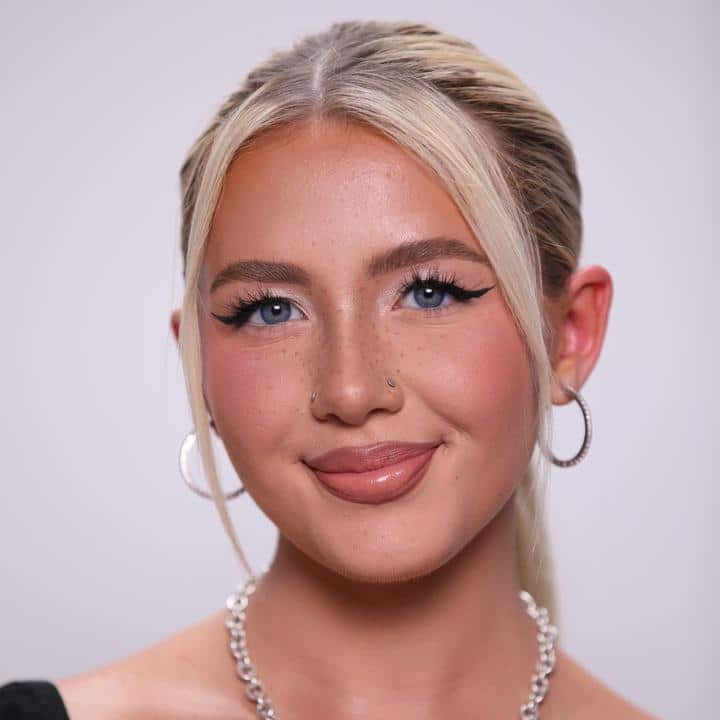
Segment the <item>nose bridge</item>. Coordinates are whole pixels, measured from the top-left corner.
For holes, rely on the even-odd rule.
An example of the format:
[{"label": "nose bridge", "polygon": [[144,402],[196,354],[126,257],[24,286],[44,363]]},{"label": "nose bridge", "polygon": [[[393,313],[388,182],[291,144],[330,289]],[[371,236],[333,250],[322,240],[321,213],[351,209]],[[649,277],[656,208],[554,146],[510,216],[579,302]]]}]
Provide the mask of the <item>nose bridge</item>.
[{"label": "nose bridge", "polygon": [[347,423],[358,424],[373,410],[379,408],[391,409],[396,405],[397,395],[392,394],[385,378],[392,366],[389,350],[378,320],[359,303],[346,303],[330,312],[322,330],[317,382],[318,400],[316,411],[324,415],[333,414]]},{"label": "nose bridge", "polygon": [[333,327],[328,330],[328,336],[329,361],[338,366],[333,368],[336,374],[344,372],[349,380],[357,378],[358,383],[366,375],[374,377],[383,372],[383,358],[387,356],[388,350],[385,346],[378,318],[358,307],[343,310],[337,313]]}]

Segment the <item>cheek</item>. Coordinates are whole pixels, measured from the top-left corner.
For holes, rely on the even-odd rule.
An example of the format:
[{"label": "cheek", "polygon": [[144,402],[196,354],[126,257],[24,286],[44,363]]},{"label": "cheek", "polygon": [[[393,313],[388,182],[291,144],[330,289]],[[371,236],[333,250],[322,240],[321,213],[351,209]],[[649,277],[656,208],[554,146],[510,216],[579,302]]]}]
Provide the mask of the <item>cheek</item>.
[{"label": "cheek", "polygon": [[498,440],[505,438],[523,439],[532,429],[532,414],[533,403],[531,369],[525,346],[514,325],[500,327],[475,344],[469,344],[470,351],[467,356],[468,364],[464,369],[468,381],[463,396],[466,404],[468,421],[478,434],[495,433]]},{"label": "cheek", "polygon": [[208,329],[203,339],[203,386],[218,429],[238,471],[251,477],[253,469],[249,463],[254,459],[260,462],[270,453],[274,455],[292,447],[292,433],[302,409],[305,368],[302,356],[285,342],[279,343],[250,344],[235,336]]},{"label": "cheek", "polygon": [[535,402],[530,364],[525,345],[511,317],[505,312],[485,318],[481,328],[469,327],[461,332],[456,328],[434,344],[432,351],[422,353],[417,382],[425,387],[427,397],[461,439],[468,462],[488,470],[494,468],[502,475],[512,475],[524,469],[530,458],[535,438]]}]

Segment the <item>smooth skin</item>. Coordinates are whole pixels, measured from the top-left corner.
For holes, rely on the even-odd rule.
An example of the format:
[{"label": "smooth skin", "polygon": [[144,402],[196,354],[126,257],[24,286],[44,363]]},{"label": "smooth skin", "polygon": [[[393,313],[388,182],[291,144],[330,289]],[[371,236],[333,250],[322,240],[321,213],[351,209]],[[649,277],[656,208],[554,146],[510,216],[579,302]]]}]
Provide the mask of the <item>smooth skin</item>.
[{"label": "smooth skin", "polygon": [[[433,310],[421,305],[423,290],[399,293],[410,266],[368,277],[368,258],[416,240],[448,236],[478,250],[472,232],[440,181],[407,151],[366,127],[324,119],[270,132],[231,164],[217,209],[200,278],[203,385],[209,414],[247,491],[279,529],[278,549],[247,610],[248,647],[262,683],[283,720],[392,718],[398,720],[512,718],[526,700],[537,655],[535,627],[518,598],[520,587],[515,566],[512,497],[533,451],[535,420],[530,370],[522,341],[489,263],[442,256],[413,265],[423,275],[433,268],[466,289],[495,288],[465,303],[438,289]],[[74,719],[135,717],[222,720],[257,717],[229,656],[224,609],[157,645],[98,670],[57,683]],[[368,444],[383,440],[441,442],[422,483],[411,493],[393,502],[371,506],[343,501],[322,490],[302,460],[339,446]],[[556,332],[552,358],[556,377],[580,390],[598,360],[606,331],[613,285],[607,270],[595,264],[574,272],[563,297],[546,307]],[[560,636],[557,664],[541,712],[542,719],[650,718],[583,669],[564,652]],[[299,264],[309,277],[307,286],[285,281],[233,279],[210,291],[220,272],[234,263],[250,259]],[[287,299],[278,315],[257,309],[242,328],[221,323],[238,299],[264,289]],[[552,401],[559,406],[570,401],[556,385]],[[181,320],[179,308],[170,323],[177,339]]]}]

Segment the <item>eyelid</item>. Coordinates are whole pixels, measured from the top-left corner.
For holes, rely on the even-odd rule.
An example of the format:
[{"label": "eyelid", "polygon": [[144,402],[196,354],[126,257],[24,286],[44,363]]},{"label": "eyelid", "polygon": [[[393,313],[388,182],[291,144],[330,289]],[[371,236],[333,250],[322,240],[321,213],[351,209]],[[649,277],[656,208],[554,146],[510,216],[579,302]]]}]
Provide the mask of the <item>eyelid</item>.
[{"label": "eyelid", "polygon": [[[222,323],[240,328],[249,327],[267,329],[277,326],[287,325],[289,321],[266,324],[249,323],[249,319],[266,303],[276,300],[294,306],[306,319],[308,315],[291,292],[285,295],[278,291],[261,285],[242,295],[236,293],[231,301],[226,306],[228,315],[211,314]],[[424,268],[413,266],[407,271],[395,293],[402,299],[418,286],[435,286],[448,294],[453,300],[449,306],[466,303],[471,299],[480,297],[496,286],[494,285],[476,290],[469,290],[459,283],[455,272],[441,273],[437,265]],[[447,308],[446,304],[433,307],[417,308],[427,315],[441,314]]]},{"label": "eyelid", "polygon": [[400,286],[400,292],[404,293],[413,287],[420,284],[445,286],[450,285],[457,285],[457,276],[455,272],[442,273],[438,267],[434,266],[424,269],[413,266],[404,276]]},{"label": "eyelid", "polygon": [[[297,300],[290,295],[283,295],[278,291],[261,286],[249,290],[245,295],[238,292],[234,293],[231,300],[223,306],[226,312],[222,314],[211,313],[216,319],[225,324],[238,327],[268,328],[272,328],[274,324],[262,324],[250,323],[249,319],[265,304],[275,300],[287,303],[298,310],[303,316],[307,317],[305,311],[298,305]],[[275,324],[281,326],[287,324],[287,321]],[[238,321],[242,317],[246,319],[242,322]]]},{"label": "eyelid", "polygon": [[274,288],[269,288],[261,284],[259,284],[247,291],[238,291],[234,292],[229,301],[222,305],[229,311],[239,305],[249,303],[258,300],[265,300],[270,301],[275,300],[286,301],[296,305],[306,316],[307,314],[303,308],[303,304],[299,298],[295,297],[294,293]]}]

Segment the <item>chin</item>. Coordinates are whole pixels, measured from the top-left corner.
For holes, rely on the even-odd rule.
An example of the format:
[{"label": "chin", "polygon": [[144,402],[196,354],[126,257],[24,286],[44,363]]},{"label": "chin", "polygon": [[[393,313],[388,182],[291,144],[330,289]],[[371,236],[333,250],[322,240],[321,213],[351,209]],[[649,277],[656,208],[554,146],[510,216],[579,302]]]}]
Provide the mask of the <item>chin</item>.
[{"label": "chin", "polygon": [[355,583],[382,585],[397,584],[425,578],[444,566],[456,553],[455,552],[448,555],[434,558],[418,558],[413,562],[408,562],[402,565],[391,561],[387,565],[377,564],[362,565],[357,563],[350,565],[327,567],[344,578]]},{"label": "chin", "polygon": [[391,584],[421,579],[437,571],[462,550],[470,539],[461,535],[457,528],[453,532],[449,523],[445,523],[444,528],[434,527],[431,532],[413,532],[411,524],[404,528],[394,527],[391,534],[376,527],[376,532],[371,532],[369,527],[356,529],[355,533],[331,533],[325,536],[314,534],[312,538],[306,538],[299,549],[313,561],[339,576],[355,583],[378,584]]}]

